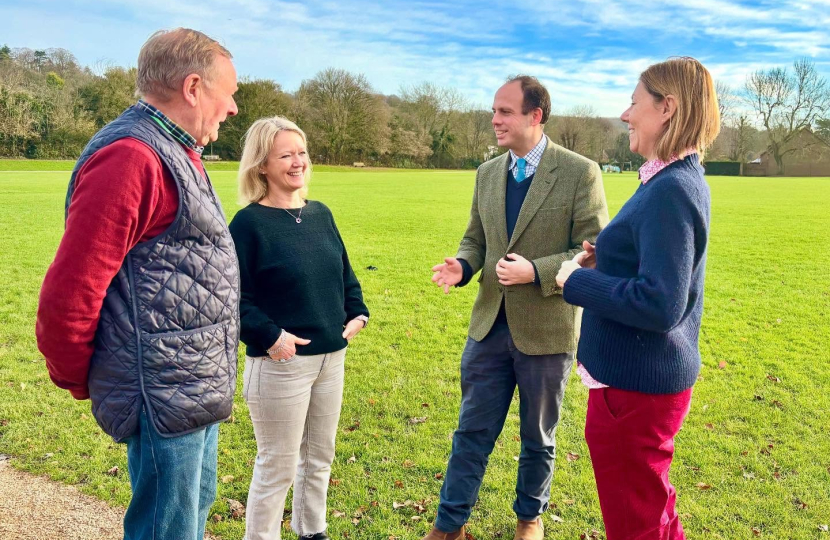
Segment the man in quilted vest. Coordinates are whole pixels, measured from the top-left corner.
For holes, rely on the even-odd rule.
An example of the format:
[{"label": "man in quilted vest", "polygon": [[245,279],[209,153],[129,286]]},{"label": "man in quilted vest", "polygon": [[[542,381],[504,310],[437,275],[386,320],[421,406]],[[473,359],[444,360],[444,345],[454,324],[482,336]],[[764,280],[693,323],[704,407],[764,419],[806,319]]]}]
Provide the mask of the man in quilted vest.
[{"label": "man in quilted vest", "polygon": [[124,520],[124,539],[201,540],[216,490],[218,423],[230,417],[235,386],[239,317],[239,280],[234,248],[220,204],[200,159],[204,144],[216,140],[220,123],[238,111],[233,96],[238,86],[230,52],[201,32],[180,28],[153,34],[143,46],[138,59],[137,94],[143,98],[92,137],[74,169],[67,192],[65,232],[41,289],[36,331],[38,344],[53,382],[79,400],[91,399],[93,414],[104,431],[126,446],[133,497]]}]

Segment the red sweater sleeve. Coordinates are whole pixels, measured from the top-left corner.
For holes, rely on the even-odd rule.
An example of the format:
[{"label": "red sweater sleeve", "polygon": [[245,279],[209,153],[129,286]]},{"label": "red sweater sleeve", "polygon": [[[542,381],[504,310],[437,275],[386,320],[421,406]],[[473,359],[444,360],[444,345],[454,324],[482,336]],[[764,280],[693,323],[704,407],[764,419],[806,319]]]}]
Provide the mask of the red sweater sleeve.
[{"label": "red sweater sleeve", "polygon": [[145,144],[134,139],[122,139],[96,152],[79,171],[69,209],[65,231],[52,264],[47,271],[40,293],[36,327],[37,347],[43,353],[50,376],[57,386],[69,390],[75,399],[89,399],[87,380],[94,339],[106,290],[121,266],[127,254],[138,242],[149,239],[163,232],[174,219],[178,204],[178,195],[175,183],[153,150]]}]

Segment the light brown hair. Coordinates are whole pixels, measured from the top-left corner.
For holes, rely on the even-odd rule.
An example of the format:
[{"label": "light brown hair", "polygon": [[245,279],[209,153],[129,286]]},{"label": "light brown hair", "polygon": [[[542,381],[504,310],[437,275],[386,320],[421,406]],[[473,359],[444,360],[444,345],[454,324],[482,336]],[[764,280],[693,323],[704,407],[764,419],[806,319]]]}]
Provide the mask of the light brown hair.
[{"label": "light brown hair", "polygon": [[138,59],[136,87],[136,97],[151,95],[166,100],[178,91],[185,78],[191,74],[198,74],[208,83],[212,80],[214,64],[217,55],[232,59],[231,53],[215,40],[199,31],[186,28],[178,28],[171,30],[161,30],[154,33],[141,48]]},{"label": "light brown hair", "polygon": [[655,146],[657,156],[662,160],[667,161],[675,154],[679,155],[685,150],[692,148],[696,149],[702,158],[704,152],[714,141],[720,130],[720,116],[717,97],[712,77],[706,68],[696,59],[689,57],[673,57],[663,62],[650,66],[640,75],[640,80],[658,104],[671,94],[676,99],[677,107],[664,132],[659,138]]},{"label": "light brown hair", "polygon": [[[302,139],[304,144],[308,144],[305,133],[293,122],[281,116],[275,116],[256,120],[249,128],[244,138],[244,145],[238,173],[238,201],[240,205],[258,202],[266,195],[268,186],[266,176],[260,172],[265,163],[279,133],[283,131],[290,131],[298,134]],[[306,198],[308,191],[308,184],[310,180],[312,169],[310,157],[304,180],[305,187],[300,191],[301,197]]]}]

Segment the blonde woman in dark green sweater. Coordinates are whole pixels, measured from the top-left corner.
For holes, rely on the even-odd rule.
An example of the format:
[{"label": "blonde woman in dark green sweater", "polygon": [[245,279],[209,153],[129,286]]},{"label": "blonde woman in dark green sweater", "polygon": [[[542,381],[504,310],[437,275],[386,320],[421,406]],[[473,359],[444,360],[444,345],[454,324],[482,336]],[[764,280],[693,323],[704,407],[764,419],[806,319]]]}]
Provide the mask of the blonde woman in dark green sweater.
[{"label": "blonde woman in dark green sweater", "polygon": [[247,346],[242,396],[249,406],[257,443],[257,456],[248,498],[245,539],[250,540],[279,540],[286,494],[294,482],[292,528],[301,538],[326,539],[326,496],[342,399],[346,345],[367,323],[369,315],[344,245],[330,210],[321,202],[305,199],[311,168],[304,131],[282,116],[257,120],[247,132],[239,174],[239,201],[248,205],[237,213],[230,225],[240,265],[241,295],[241,339]]}]

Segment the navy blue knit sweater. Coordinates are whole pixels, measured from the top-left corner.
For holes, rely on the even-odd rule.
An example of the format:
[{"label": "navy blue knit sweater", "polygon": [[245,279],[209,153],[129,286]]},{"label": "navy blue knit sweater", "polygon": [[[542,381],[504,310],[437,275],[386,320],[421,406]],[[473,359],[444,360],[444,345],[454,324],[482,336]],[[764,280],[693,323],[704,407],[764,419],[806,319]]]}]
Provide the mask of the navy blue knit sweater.
[{"label": "navy blue knit sweater", "polygon": [[697,154],[693,154],[668,166],[639,188],[599,236],[596,243],[597,269],[578,269],[571,274],[564,287],[564,300],[584,308],[577,358],[596,380],[615,388],[657,394],[680,392],[693,386],[701,369],[698,342],[703,303],[704,275],[710,213],[710,195]]}]

